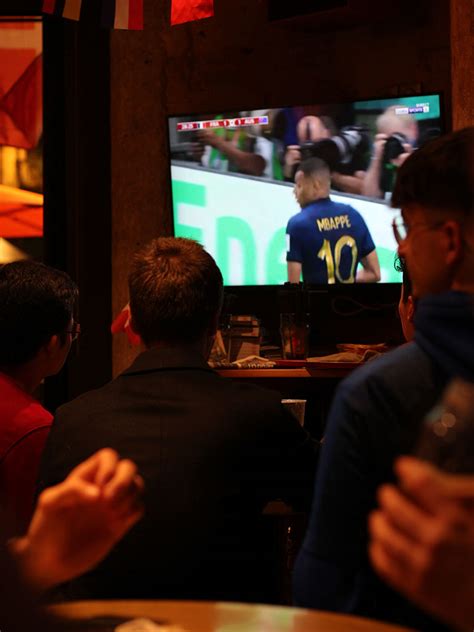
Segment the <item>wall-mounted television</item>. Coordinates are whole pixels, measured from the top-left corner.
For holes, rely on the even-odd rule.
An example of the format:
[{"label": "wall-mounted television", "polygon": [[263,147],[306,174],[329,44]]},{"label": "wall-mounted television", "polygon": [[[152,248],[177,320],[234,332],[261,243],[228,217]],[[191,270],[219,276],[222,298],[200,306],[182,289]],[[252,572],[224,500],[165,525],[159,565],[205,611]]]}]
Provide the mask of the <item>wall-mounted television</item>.
[{"label": "wall-mounted television", "polygon": [[[221,269],[227,286],[250,286],[279,285],[288,281],[289,220],[302,211],[294,196],[294,179],[302,164],[310,158],[318,158],[328,165],[331,175],[330,200],[354,209],[370,236],[380,264],[380,283],[398,283],[401,279],[393,264],[397,248],[391,225],[394,213],[389,202],[397,168],[409,154],[443,131],[440,94],[429,94],[343,103],[244,110],[175,116],[168,119],[174,231],[175,236],[195,238],[212,254]],[[328,272],[321,284],[351,283],[356,280],[356,268],[360,265],[355,241],[350,239],[351,217],[342,212],[338,217],[322,215],[314,224],[321,234],[321,247],[315,248],[314,255]]]}]

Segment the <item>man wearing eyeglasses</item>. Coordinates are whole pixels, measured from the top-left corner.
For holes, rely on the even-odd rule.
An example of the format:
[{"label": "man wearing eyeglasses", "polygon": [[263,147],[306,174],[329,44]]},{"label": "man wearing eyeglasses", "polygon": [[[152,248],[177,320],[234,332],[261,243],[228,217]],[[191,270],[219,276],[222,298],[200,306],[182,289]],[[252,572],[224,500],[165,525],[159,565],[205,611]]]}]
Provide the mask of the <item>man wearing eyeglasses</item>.
[{"label": "man wearing eyeglasses", "polygon": [[6,517],[12,522],[9,526],[12,534],[21,533],[29,522],[32,513],[34,497],[40,459],[53,417],[34,397],[35,392],[44,378],[60,371],[66,359],[72,342],[80,331],[79,325],[73,321],[73,311],[77,296],[77,288],[67,274],[34,261],[20,261],[0,266],[0,493],[0,507],[3,511],[2,520]]},{"label": "man wearing eyeglasses", "polygon": [[443,629],[443,624],[430,618],[380,580],[372,570],[368,558],[367,517],[376,504],[376,490],[381,484],[393,481],[393,462],[399,455],[412,452],[424,417],[439,399],[445,386],[455,376],[474,382],[474,128],[468,128],[433,141],[410,156],[400,168],[392,199],[392,207],[401,208],[401,215],[393,223],[399,254],[404,260],[411,278],[416,305],[414,341],[353,372],[338,388],[329,417],[316,483],[311,517],[306,537],[295,566],[294,589],[296,605],[359,614],[423,630]]}]

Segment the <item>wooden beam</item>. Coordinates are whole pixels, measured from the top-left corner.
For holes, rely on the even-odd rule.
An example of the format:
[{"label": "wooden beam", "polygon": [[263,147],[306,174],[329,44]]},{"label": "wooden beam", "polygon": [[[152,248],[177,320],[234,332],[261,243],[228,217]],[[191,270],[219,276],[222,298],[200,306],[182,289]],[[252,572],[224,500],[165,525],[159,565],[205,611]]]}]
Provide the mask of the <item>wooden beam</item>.
[{"label": "wooden beam", "polygon": [[474,3],[470,0],[451,0],[451,74],[452,96],[452,117],[454,130],[469,126],[474,124],[474,14]]}]

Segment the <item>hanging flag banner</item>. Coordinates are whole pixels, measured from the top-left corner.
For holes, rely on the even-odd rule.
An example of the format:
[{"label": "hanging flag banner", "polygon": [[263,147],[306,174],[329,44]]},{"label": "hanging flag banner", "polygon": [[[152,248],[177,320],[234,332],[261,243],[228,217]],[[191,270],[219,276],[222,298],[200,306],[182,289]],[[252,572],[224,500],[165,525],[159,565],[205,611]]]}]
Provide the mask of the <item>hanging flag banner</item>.
[{"label": "hanging flag banner", "polygon": [[62,15],[65,18],[76,20],[80,19],[81,8],[82,4],[82,0],[66,0]]},{"label": "hanging flag banner", "polygon": [[43,10],[42,8],[43,13],[51,14],[52,15],[57,14],[56,12],[57,10],[59,5],[59,1],[55,0],[43,0]]},{"label": "hanging flag banner", "polygon": [[[102,26],[115,29],[143,30],[143,0],[102,0],[102,16],[101,20]],[[88,0],[48,0],[43,0],[43,13],[60,16],[78,21],[81,16],[81,10],[83,6]],[[95,2],[98,0],[89,0]]]},{"label": "hanging flag banner", "polygon": [[175,25],[187,22],[201,19],[211,17],[214,15],[214,0],[172,0],[171,15],[171,25]]},{"label": "hanging flag banner", "polygon": [[102,25],[109,28],[135,30],[143,30],[143,0],[103,0],[102,17]]},{"label": "hanging flag banner", "polygon": [[43,12],[52,15],[62,16],[62,17],[78,21],[80,17],[82,5],[82,0],[43,0]]}]

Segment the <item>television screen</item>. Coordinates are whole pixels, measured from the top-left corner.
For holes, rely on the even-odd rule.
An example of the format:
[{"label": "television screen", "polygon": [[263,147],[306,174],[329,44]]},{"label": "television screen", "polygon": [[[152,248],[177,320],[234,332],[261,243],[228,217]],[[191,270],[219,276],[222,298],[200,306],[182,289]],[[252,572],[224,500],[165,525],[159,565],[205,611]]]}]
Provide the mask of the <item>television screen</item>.
[{"label": "television screen", "polygon": [[186,115],[169,118],[169,132],[174,231],[176,236],[195,238],[212,254],[222,271],[226,286],[280,285],[297,277],[311,284],[352,283],[369,281],[400,282],[400,273],[393,268],[397,246],[391,226],[394,213],[389,204],[397,169],[411,153],[442,132],[439,94],[333,104]]}]

